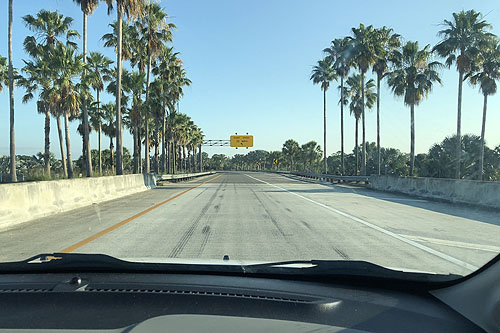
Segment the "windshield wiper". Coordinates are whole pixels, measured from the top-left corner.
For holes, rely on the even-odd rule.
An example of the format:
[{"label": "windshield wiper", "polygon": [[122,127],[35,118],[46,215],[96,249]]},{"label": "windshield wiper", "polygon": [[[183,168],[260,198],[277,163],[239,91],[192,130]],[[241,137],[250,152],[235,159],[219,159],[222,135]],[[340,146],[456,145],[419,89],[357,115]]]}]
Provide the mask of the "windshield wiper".
[{"label": "windshield wiper", "polygon": [[125,261],[108,255],[94,254],[53,253],[38,255],[22,261],[0,263],[0,273],[73,272],[98,272],[171,273],[232,275],[258,277],[277,277],[281,278],[332,281],[379,281],[432,282],[445,282],[463,277],[458,275],[408,272],[386,268],[366,261],[334,260],[295,260],[246,265],[241,265],[221,260],[220,264],[161,263]]}]

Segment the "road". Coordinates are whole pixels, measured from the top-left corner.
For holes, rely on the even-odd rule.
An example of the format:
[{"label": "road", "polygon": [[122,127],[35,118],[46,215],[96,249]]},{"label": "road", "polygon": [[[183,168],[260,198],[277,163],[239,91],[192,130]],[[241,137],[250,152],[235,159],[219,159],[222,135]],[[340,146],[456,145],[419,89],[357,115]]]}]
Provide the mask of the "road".
[{"label": "road", "polygon": [[500,212],[418,199],[402,195],[374,191],[360,186],[338,185],[302,180],[297,177],[255,172],[224,172],[186,182],[166,184],[155,189],[99,204],[31,221],[0,232],[1,261],[21,260],[36,254],[50,252],[103,253],[122,258],[187,258],[220,259],[227,254],[232,259],[255,261],[272,261],[298,259],[328,259],[365,260],[389,267],[429,272],[466,274],[483,265],[500,252]]}]

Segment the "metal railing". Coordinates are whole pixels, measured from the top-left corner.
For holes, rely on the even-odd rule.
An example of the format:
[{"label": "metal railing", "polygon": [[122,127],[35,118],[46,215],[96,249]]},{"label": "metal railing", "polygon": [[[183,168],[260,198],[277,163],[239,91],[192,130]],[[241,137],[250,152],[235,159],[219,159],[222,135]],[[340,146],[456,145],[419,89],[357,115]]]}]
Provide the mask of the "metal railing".
[{"label": "metal railing", "polygon": [[157,182],[158,181],[166,181],[170,180],[177,181],[184,180],[197,177],[214,174],[216,173],[214,171],[210,171],[208,172],[191,173],[179,174],[178,174],[156,175]]},{"label": "metal railing", "polygon": [[294,175],[306,178],[322,180],[333,182],[349,182],[370,183],[370,176],[345,176],[326,174],[321,174],[301,172],[289,171],[270,171],[268,172],[285,174]]}]

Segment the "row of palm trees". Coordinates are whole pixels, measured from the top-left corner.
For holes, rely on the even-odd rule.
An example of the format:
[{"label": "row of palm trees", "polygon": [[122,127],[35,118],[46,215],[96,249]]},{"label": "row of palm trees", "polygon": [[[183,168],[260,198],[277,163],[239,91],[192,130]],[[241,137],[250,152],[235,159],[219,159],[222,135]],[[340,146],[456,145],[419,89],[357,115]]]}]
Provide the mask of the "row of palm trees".
[{"label": "row of palm trees", "polygon": [[[344,174],[344,106],[348,105],[350,113],[354,116],[356,121],[355,146],[357,161],[358,139],[358,123],[361,119],[362,130],[361,174],[366,176],[366,144],[365,111],[372,108],[376,102],[377,112],[377,171],[379,175],[381,166],[380,159],[380,86],[384,79],[394,95],[403,97],[404,103],[410,110],[410,139],[410,176],[414,175],[415,147],[415,128],[414,115],[415,109],[432,90],[434,83],[442,84],[438,70],[443,66],[450,67],[455,64],[459,74],[457,118],[457,139],[455,157],[455,178],[461,178],[461,121],[462,85],[467,80],[473,85],[478,86],[484,97],[480,155],[480,180],[483,174],[484,140],[488,96],[495,94],[497,89],[497,81],[500,77],[500,47],[498,37],[490,32],[492,26],[485,21],[482,14],[473,10],[463,11],[453,14],[452,20],[443,20],[443,29],[437,33],[442,39],[437,45],[420,47],[418,42],[406,41],[392,29],[387,27],[377,28],[360,24],[359,28],[352,28],[352,34],[343,38],[334,39],[329,47],[323,50],[324,56],[313,68],[311,78],[314,84],[320,84],[324,97],[324,171],[326,172],[326,95],[331,81],[340,81],[341,147],[341,173]],[[366,76],[370,68],[376,76],[376,82],[372,79],[366,80]],[[433,59],[435,55],[445,59],[444,64]]]},{"label": "row of palm trees", "polygon": [[[196,155],[196,148],[203,142],[203,133],[188,116],[177,112],[179,100],[183,97],[183,87],[191,85],[178,52],[174,52],[172,30],[177,27],[168,21],[168,16],[159,4],[151,1],[131,0],[105,0],[109,14],[116,6],[117,20],[110,25],[113,31],[102,36],[105,46],[114,48],[117,56],[116,64],[101,53],[92,51],[87,55],[87,17],[93,13],[99,4],[99,0],[73,0],[81,6],[83,17],[83,54],[78,53],[76,41],[80,36],[72,27],[73,19],[54,11],[42,10],[35,15],[26,15],[22,18],[26,26],[33,34],[24,39],[24,50],[30,59],[24,61],[21,75],[13,68],[11,50],[12,0],[9,0],[9,65],[6,71],[5,58],[0,57],[0,82],[9,82],[9,89],[15,83],[25,89],[23,103],[36,98],[38,112],[45,116],[45,127],[44,166],[46,174],[50,176],[50,117],[56,118],[64,175],[71,178],[74,174],[69,131],[69,121],[80,120],[78,131],[82,136],[83,169],[85,176],[92,176],[95,170],[102,174],[101,145],[101,132],[109,137],[111,152],[115,147],[115,171],[117,175],[123,174],[123,126],[127,127],[132,134],[134,145],[133,173],[150,172],[150,148],[154,146],[154,172],[176,172],[180,160],[185,162]],[[11,102],[11,169],[12,181],[16,181],[13,99]],[[89,139],[91,130],[98,134],[99,159],[98,166],[93,167]],[[101,95],[105,89],[116,98],[114,103],[101,104]],[[132,70],[122,69],[123,60],[130,62]],[[62,132],[61,117],[64,122],[64,141]],[[144,159],[141,158],[142,145],[144,145]],[[123,15],[127,16],[129,22],[123,22]]]}]

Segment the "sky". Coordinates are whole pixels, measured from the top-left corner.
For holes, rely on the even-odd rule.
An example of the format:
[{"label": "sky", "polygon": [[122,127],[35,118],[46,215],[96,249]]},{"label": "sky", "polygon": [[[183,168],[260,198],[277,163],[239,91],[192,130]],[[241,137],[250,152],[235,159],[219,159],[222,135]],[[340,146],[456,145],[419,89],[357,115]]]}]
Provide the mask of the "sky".
[{"label": "sky", "polygon": [[[174,34],[174,48],[181,54],[188,76],[192,81],[180,103],[180,112],[186,113],[202,128],[206,139],[229,139],[230,135],[248,133],[254,136],[254,149],[279,150],[287,139],[293,138],[301,144],[314,140],[323,145],[323,98],[321,89],[309,80],[313,65],[323,56],[322,51],[335,38],[341,38],[350,34],[352,28],[360,24],[391,27],[406,40],[417,40],[421,46],[439,43],[438,32],[444,19],[450,19],[453,12],[472,8],[484,14],[487,21],[493,25],[493,33],[500,35],[500,2],[496,0],[466,1],[448,0],[433,1],[423,0],[417,4],[396,0],[392,1],[274,0],[167,0],[160,3],[178,28]],[[430,95],[416,109],[416,152],[425,152],[435,143],[456,132],[458,72],[453,68],[441,70],[442,86],[436,85]],[[27,14],[35,15],[40,9],[55,10],[74,19],[73,28],[82,33],[82,14],[79,7],[71,0],[14,0],[13,49],[14,66],[20,68],[28,57],[23,51],[22,42],[31,33],[24,25],[21,17]],[[409,125],[409,110],[400,98],[394,97],[384,81],[381,93],[381,145],[408,152],[410,144]],[[23,104],[21,100],[24,93],[23,88],[15,88],[15,111],[16,153],[32,155],[44,149],[44,116],[36,112],[36,100]],[[99,51],[115,61],[114,49],[104,47],[100,37],[112,29],[108,26],[116,17],[115,11],[108,17],[106,4],[102,3],[88,20],[88,51]],[[464,83],[462,114],[462,132],[480,135],[483,97],[477,88]],[[333,82],[327,93],[327,155],[340,151],[340,115],[338,83]],[[486,133],[487,146],[500,146],[500,94],[489,97]],[[9,155],[9,114],[8,89],[0,93],[0,155]],[[8,0],[1,0],[0,39],[0,55],[7,57]],[[354,118],[345,110],[345,151],[351,151],[354,146]],[[78,125],[76,121],[70,124],[73,159],[81,155],[81,138],[76,130]],[[367,141],[376,141],[376,109],[366,114]],[[203,147],[205,152],[231,155],[248,151],[227,147]],[[51,119],[51,151],[59,156],[56,122]],[[124,130],[124,146],[132,151],[132,136]],[[91,136],[91,147],[97,149],[97,135],[93,132]],[[113,101],[112,96],[104,94],[102,102]],[[109,147],[109,139],[103,137],[102,147]],[[370,71],[368,78],[376,78]]]}]

